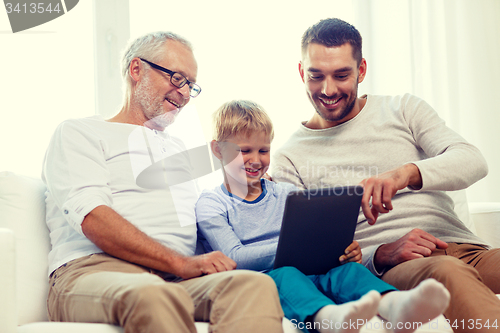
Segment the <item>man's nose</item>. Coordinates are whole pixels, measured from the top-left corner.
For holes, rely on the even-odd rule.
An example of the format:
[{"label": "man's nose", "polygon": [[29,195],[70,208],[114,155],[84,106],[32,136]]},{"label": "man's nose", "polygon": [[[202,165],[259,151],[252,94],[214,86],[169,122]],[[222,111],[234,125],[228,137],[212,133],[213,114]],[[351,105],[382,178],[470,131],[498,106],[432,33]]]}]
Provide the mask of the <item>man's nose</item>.
[{"label": "man's nose", "polygon": [[186,100],[190,98],[190,89],[188,84],[186,84],[181,88],[176,88],[183,97]]},{"label": "man's nose", "polygon": [[323,83],[322,91],[321,91],[323,95],[328,96],[332,96],[336,95],[338,90],[337,87],[336,83],[334,79],[330,77],[326,77]]}]

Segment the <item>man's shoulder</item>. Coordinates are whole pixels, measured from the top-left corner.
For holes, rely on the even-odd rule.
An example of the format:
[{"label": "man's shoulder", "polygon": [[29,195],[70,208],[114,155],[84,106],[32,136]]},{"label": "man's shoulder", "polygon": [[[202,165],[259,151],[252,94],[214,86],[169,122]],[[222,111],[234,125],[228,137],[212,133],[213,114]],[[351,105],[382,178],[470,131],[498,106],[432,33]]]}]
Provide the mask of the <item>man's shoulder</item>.
[{"label": "man's shoulder", "polygon": [[397,95],[363,95],[362,98],[366,98],[369,103],[368,105],[373,106],[380,107],[381,105],[385,105],[392,106],[392,108],[400,108],[409,104],[416,103],[422,101],[422,99],[414,95],[409,93]]},{"label": "man's shoulder", "polygon": [[99,115],[95,115],[91,116],[78,118],[70,118],[65,120],[60,123],[62,124],[90,124],[101,123],[105,121],[103,117]]},{"label": "man's shoulder", "polygon": [[274,155],[284,155],[291,150],[295,149],[298,142],[302,140],[307,134],[305,132],[305,128],[303,124],[300,124],[300,127],[290,135],[290,137],[275,151]]},{"label": "man's shoulder", "polygon": [[98,115],[91,116],[82,118],[73,118],[67,119],[63,121],[57,126],[56,131],[76,130],[79,131],[85,130],[82,128],[87,128],[95,126],[99,123],[103,123],[105,119]]}]

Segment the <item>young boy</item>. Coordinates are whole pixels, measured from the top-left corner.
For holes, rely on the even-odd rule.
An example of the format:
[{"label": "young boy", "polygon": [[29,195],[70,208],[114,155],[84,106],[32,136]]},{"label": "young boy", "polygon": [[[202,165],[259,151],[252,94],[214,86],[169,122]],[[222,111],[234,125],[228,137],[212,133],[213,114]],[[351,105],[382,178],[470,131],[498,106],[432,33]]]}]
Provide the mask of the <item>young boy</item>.
[{"label": "young boy", "polygon": [[425,323],[442,313],[448,305],[449,294],[442,284],[432,279],[426,280],[410,291],[399,291],[374,276],[361,263],[361,249],[355,240],[346,250],[346,254],[339,258],[343,264],[324,275],[306,276],[293,267],[284,267],[272,271],[286,198],[289,192],[296,189],[293,185],[284,183],[277,184],[263,178],[270,164],[270,146],[274,135],[271,121],[265,112],[258,104],[248,101],[234,101],[223,104],[214,115],[215,125],[215,139],[211,143],[213,154],[222,162],[224,179],[223,185],[212,190],[203,192],[196,205],[196,212],[200,239],[207,251],[218,250],[234,260],[238,268],[267,272],[276,282],[285,316],[294,322],[321,332],[358,332],[362,325],[351,323],[364,323],[378,313],[391,324],[395,332],[412,332],[417,328],[405,328],[405,322],[418,322]]}]

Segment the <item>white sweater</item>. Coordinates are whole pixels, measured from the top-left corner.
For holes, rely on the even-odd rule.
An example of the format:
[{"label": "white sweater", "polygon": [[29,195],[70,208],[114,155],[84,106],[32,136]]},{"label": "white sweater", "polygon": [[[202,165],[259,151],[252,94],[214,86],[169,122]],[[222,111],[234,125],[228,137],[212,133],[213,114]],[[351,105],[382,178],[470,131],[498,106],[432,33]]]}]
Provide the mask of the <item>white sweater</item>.
[{"label": "white sweater", "polygon": [[[162,182],[165,177],[174,174],[176,179],[189,180],[189,162],[184,160],[187,156],[182,142],[164,132],[153,131],[142,126],[128,124],[107,122],[99,115],[89,118],[69,120],[62,123],[55,131],[45,157],[42,175],[42,179],[47,186],[46,199],[46,217],[51,239],[52,249],[49,255],[49,274],[64,263],[77,258],[102,251],[83,235],[81,224],[88,213],[98,206],[105,205],[110,207],[142,231],[160,243],[184,255],[193,255],[196,244],[196,223],[194,208],[198,195],[196,186],[192,180],[171,186],[162,186]],[[155,174],[148,174],[144,172],[150,165],[160,165]],[[176,163],[169,163],[165,158],[173,158]],[[166,160],[165,166],[160,164]]]},{"label": "white sweater", "polygon": [[398,191],[393,200],[393,211],[379,216],[375,225],[369,226],[361,210],[355,237],[362,249],[364,265],[378,276],[373,264],[373,255],[380,245],[395,241],[413,229],[419,228],[446,242],[487,244],[468,230],[455,214],[452,199],[442,191],[462,190],[487,175],[487,165],[480,151],[446,126],[444,122],[426,102],[414,96],[407,94],[403,96],[366,96],[367,102],[359,114],[351,120],[331,128],[319,130],[308,129],[303,124],[276,153],[271,164],[273,180],[289,182],[303,189],[357,184],[362,180],[396,168],[407,163],[417,164],[422,176],[423,186],[418,192],[408,188]]}]

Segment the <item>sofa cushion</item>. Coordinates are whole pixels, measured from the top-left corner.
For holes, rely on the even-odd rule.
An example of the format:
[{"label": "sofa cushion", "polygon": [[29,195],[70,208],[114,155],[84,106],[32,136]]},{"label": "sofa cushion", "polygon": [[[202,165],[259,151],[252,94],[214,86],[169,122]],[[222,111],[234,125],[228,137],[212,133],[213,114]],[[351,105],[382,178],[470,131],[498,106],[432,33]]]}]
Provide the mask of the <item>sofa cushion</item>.
[{"label": "sofa cushion", "polygon": [[41,322],[37,323],[32,323],[18,327],[17,333],[91,333],[123,333],[123,329],[121,327],[110,325],[105,324],[87,323],[64,323]]},{"label": "sofa cushion", "polygon": [[45,221],[45,187],[42,180],[18,175],[11,172],[0,172],[0,227],[13,230],[15,235],[16,251],[16,277],[18,324],[21,325],[27,323],[47,320],[46,308],[42,305],[46,305],[46,297],[48,290],[48,253],[50,249],[49,233]]},{"label": "sofa cushion", "polygon": [[1,332],[16,332],[16,314],[17,316],[15,285],[16,287],[15,276],[15,236],[12,230],[4,228],[0,228],[0,267],[1,271],[0,278],[0,324]]},{"label": "sofa cushion", "polygon": [[482,238],[496,248],[500,247],[500,202],[484,202],[480,203],[470,203],[471,219],[475,225],[476,231],[478,236]]}]

